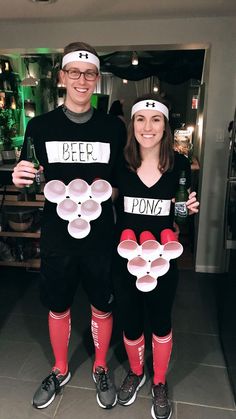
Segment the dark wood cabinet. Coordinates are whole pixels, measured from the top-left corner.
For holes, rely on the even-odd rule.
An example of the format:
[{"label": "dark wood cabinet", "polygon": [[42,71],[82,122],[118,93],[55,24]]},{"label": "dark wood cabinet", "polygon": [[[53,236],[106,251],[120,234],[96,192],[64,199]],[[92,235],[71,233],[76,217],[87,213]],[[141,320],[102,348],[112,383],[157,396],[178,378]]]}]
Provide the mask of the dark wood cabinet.
[{"label": "dark wood cabinet", "polygon": [[[41,193],[36,195],[36,200],[32,201],[23,200],[27,197],[13,185],[8,185],[0,187],[1,222],[0,241],[2,242],[11,250],[12,260],[4,260],[3,255],[0,254],[0,266],[19,266],[21,267],[38,269],[40,266],[39,247],[40,229],[40,220],[42,211],[44,204],[44,195]],[[28,250],[26,252],[22,251],[22,255],[19,256],[19,251],[18,247],[23,247]],[[25,213],[28,219],[23,219]],[[19,221],[15,221],[18,215]],[[32,252],[30,252],[31,244],[32,246]],[[20,217],[22,217],[22,222],[20,222]],[[35,244],[37,244],[37,250],[35,245]],[[12,218],[13,215],[16,218]]]}]

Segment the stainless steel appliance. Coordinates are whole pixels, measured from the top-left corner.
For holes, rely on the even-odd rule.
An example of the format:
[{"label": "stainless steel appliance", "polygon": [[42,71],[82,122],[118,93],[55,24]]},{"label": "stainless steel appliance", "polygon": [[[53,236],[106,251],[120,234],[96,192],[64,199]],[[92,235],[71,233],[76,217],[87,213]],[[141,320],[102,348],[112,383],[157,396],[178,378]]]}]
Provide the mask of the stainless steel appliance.
[{"label": "stainless steel appliance", "polygon": [[236,108],[235,111],[234,120],[230,123],[232,123],[232,129],[230,132],[230,138],[229,159],[228,168],[227,191],[225,209],[225,245],[226,249],[236,249]]},{"label": "stainless steel appliance", "polygon": [[236,109],[235,112],[234,119],[232,122],[232,130],[230,130],[230,143],[227,188],[227,193],[225,211],[225,246],[229,251],[229,260],[227,272],[220,277],[218,283],[218,289],[219,293],[218,304],[219,334],[226,363],[226,365],[233,393],[236,401],[236,324],[235,320],[236,290],[236,207]]}]

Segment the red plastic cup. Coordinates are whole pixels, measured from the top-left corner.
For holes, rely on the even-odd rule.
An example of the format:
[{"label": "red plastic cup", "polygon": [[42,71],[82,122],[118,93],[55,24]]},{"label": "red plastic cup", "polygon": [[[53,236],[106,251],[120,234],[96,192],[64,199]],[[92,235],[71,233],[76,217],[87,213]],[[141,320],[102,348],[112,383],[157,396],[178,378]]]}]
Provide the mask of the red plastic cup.
[{"label": "red plastic cup", "polygon": [[152,241],[156,241],[156,239],[154,235],[149,231],[144,231],[140,234],[139,241],[141,245],[144,243],[144,242],[152,240]]},{"label": "red plastic cup", "polygon": [[165,275],[169,269],[170,265],[168,260],[163,258],[157,258],[151,262],[150,273],[152,276],[157,277]]},{"label": "red plastic cup", "polygon": [[131,274],[135,276],[139,276],[143,275],[149,270],[148,265],[149,265],[148,262],[141,257],[138,256],[130,260],[129,261],[127,265],[128,270]]},{"label": "red plastic cup", "polygon": [[137,243],[137,239],[135,233],[132,229],[126,229],[122,231],[120,238],[120,243],[127,240],[133,241]]},{"label": "red plastic cup", "polygon": [[147,274],[136,279],[136,286],[138,289],[139,290],[143,292],[148,292],[153,290],[157,285],[157,279],[148,274]]},{"label": "red plastic cup", "polygon": [[129,259],[129,260],[137,256],[138,256],[139,251],[139,247],[138,245],[136,236],[133,230],[129,229],[124,229],[126,230],[123,230],[120,238],[120,242],[117,248],[118,254],[123,257]]},{"label": "red plastic cup", "polygon": [[169,229],[164,229],[161,233],[161,242],[163,246],[162,257],[168,260],[178,258],[183,252],[183,248],[182,244],[177,241],[177,236],[175,232],[173,230]]},{"label": "red plastic cup", "polygon": [[141,254],[144,259],[148,261],[155,259],[159,256],[161,250],[161,246],[157,241],[154,235],[149,231],[144,231],[140,234],[140,238],[141,250],[142,248]]},{"label": "red plastic cup", "polygon": [[169,242],[176,242],[177,240],[177,236],[175,232],[171,229],[166,229],[162,230],[160,235],[161,239],[161,244],[163,245]]}]

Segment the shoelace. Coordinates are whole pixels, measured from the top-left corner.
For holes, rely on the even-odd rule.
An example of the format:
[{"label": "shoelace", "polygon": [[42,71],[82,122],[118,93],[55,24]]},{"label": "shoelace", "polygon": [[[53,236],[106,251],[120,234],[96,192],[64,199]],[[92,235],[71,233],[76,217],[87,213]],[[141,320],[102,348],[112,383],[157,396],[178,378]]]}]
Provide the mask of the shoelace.
[{"label": "shoelace", "polygon": [[99,383],[101,391],[107,391],[109,387],[108,384],[108,376],[104,369],[103,371],[99,372],[98,375],[99,379]]},{"label": "shoelace", "polygon": [[60,385],[59,381],[56,376],[53,372],[45,378],[42,383],[42,388],[47,391],[48,391],[50,386],[52,382],[53,381],[55,388],[56,392],[57,390],[58,389]]},{"label": "shoelace", "polygon": [[122,391],[126,391],[127,392],[131,390],[135,381],[135,380],[137,376],[131,371],[130,370],[127,376],[123,385],[122,386]]},{"label": "shoelace", "polygon": [[167,395],[166,388],[164,384],[158,384],[154,389],[154,403],[160,406],[165,406],[167,403]]}]

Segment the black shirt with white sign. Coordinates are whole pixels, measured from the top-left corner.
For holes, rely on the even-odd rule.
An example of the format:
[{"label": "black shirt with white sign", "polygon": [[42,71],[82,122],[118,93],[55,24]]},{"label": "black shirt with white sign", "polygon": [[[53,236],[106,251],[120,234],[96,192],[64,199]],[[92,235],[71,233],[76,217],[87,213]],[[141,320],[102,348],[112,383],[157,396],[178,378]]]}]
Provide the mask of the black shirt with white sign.
[{"label": "black shirt with white sign", "polygon": [[[37,157],[44,170],[45,182],[57,179],[67,184],[74,179],[79,178],[85,180],[90,186],[96,178],[104,179],[114,186],[114,170],[125,141],[125,135],[124,124],[116,117],[94,110],[92,117],[85,123],[76,123],[67,118],[61,106],[52,111],[34,118],[29,122],[25,134],[33,138]],[[41,229],[41,249],[46,249],[58,251],[67,251],[80,248],[81,245],[90,248],[98,247],[98,239],[106,247],[110,247],[114,226],[113,213],[111,199],[102,204],[102,213],[98,219],[91,221],[91,230],[88,236],[83,239],[75,239],[70,236],[67,230],[68,222],[59,218],[56,212],[56,205],[46,200]],[[25,158],[25,145],[23,145],[21,159]]]},{"label": "black shirt with white sign", "polygon": [[187,188],[190,188],[191,172],[189,161],[185,156],[175,152],[174,157],[174,165],[173,170],[165,172],[153,186],[149,187],[144,184],[137,174],[124,166],[117,174],[117,181],[119,192],[119,198],[117,206],[117,227],[119,236],[124,229],[130,229],[134,230],[138,238],[141,232],[147,230],[153,233],[157,240],[160,241],[160,232],[164,229],[169,228],[173,229],[174,215],[174,204],[172,200],[175,196],[176,191],[178,187],[179,177],[181,170],[185,170],[187,181]]}]

